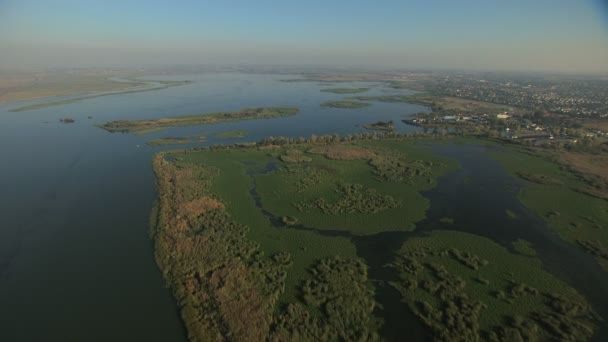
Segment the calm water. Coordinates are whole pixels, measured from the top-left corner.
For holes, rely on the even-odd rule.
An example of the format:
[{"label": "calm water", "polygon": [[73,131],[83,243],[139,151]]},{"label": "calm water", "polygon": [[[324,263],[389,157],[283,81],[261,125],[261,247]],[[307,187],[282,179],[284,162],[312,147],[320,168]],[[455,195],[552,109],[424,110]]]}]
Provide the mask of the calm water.
[{"label": "calm water", "polygon": [[[159,149],[146,146],[145,141],[162,136],[202,134],[209,136],[209,143],[229,143],[239,141],[255,141],[267,136],[309,136],[313,134],[349,133],[364,131],[359,125],[382,120],[394,120],[400,132],[416,130],[399,122],[402,117],[425,109],[415,105],[377,103],[371,107],[360,109],[325,109],[318,106],[323,101],[341,99],[343,95],[320,92],[321,88],[345,85],[318,85],[314,83],[287,83],[277,81],[294,76],[250,75],[232,73],[155,77],[149,79],[192,80],[192,84],[156,91],[100,97],[70,104],[14,113],[9,109],[47,101],[40,100],[0,105],[0,248],[0,341],[140,340],[153,341],[185,341],[185,334],[170,292],[166,289],[154,262],[152,244],[148,236],[148,218],[155,194],[154,178],[151,169],[151,155]],[[202,127],[175,128],[141,137],[128,134],[111,134],[93,126],[110,120],[148,118],[239,109],[250,106],[295,106],[303,110],[295,117],[233,123]],[[213,138],[213,133],[228,130],[248,130],[250,134],[246,139],[218,140]],[[369,94],[408,93],[386,89],[376,84],[355,84],[346,86],[372,86]],[[59,124],[61,117],[75,118],[75,124]]]},{"label": "calm water", "polygon": [[[349,96],[319,92],[326,87],[373,87],[367,95],[409,93],[402,90],[391,90],[374,83],[324,84],[278,82],[290,76],[223,73],[149,78],[159,80],[193,80],[192,84],[157,91],[100,97],[70,104],[14,113],[9,109],[44,101],[38,100],[0,106],[0,236],[0,341],[182,341],[186,336],[170,291],[166,289],[154,262],[152,243],[148,236],[149,213],[155,196],[154,180],[151,168],[151,155],[162,148],[147,147],[144,142],[157,137],[200,134],[208,137],[208,144],[253,141],[269,136],[305,136],[325,134],[362,132],[360,125],[381,120],[393,120],[400,132],[410,132],[418,129],[401,123],[401,117],[426,109],[417,105],[378,103],[363,109],[327,109],[318,107],[321,102],[340,99]],[[532,242],[546,268],[578,289],[604,314],[607,310],[607,279],[592,258],[560,240],[542,222],[523,207],[515,197],[521,184],[505,173],[497,162],[490,158],[485,147],[473,145],[442,145],[434,147],[436,152],[459,161],[462,167],[441,178],[437,188],[424,194],[431,202],[428,219],[418,224],[415,233],[392,232],[366,237],[351,236],[360,255],[371,265],[370,276],[381,281],[391,280],[394,275],[381,271],[401,240],[436,229],[454,229],[486,236],[506,246],[519,237]],[[94,125],[117,119],[138,119],[241,109],[249,106],[292,106],[301,108],[301,112],[293,117],[222,124],[212,126],[174,128],[144,136],[105,132]],[[416,322],[406,324],[398,319],[388,319],[385,328],[386,336],[398,340],[400,336],[424,336],[424,332]],[[398,294],[388,287],[376,296],[391,318],[409,314],[399,301]],[[229,130],[248,130],[250,135],[243,139],[215,139],[214,133]],[[520,220],[508,220],[505,207],[517,214]],[[439,223],[441,217],[455,218],[453,226]],[[61,117],[75,118],[75,124],[59,124]]]}]

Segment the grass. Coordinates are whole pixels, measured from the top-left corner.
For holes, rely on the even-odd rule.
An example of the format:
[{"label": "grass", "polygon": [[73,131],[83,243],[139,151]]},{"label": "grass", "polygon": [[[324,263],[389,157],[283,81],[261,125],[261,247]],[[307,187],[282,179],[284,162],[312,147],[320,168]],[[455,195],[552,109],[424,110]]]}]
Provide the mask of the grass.
[{"label": "grass", "polygon": [[136,136],[142,136],[160,131],[161,131],[165,128],[149,128],[151,129],[146,129],[137,131],[133,134]]},{"label": "grass", "polygon": [[151,140],[145,143],[150,146],[160,146],[175,145],[184,144],[197,143],[201,143],[205,142],[205,138],[201,136],[201,137],[193,137],[187,136],[189,137],[168,137]]},{"label": "grass", "polygon": [[370,88],[329,88],[320,90],[322,92],[327,92],[337,94],[354,94],[367,92]]},{"label": "grass", "polygon": [[536,252],[532,245],[527,241],[522,239],[518,239],[512,243],[513,247],[515,251],[522,255],[531,256],[536,256]]},{"label": "grass", "polygon": [[237,130],[233,131],[228,131],[216,133],[214,136],[217,138],[221,139],[236,138],[241,138],[245,137],[248,133],[248,131],[242,130]]},{"label": "grass", "polygon": [[185,116],[180,116],[149,120],[119,120],[106,123],[99,126],[110,132],[131,132],[146,131],[152,129],[183,126],[189,126],[208,125],[226,122],[230,122],[255,119],[265,119],[283,117],[295,115],[300,111],[296,108],[269,107],[263,108],[246,108],[236,112],[222,112]]},{"label": "grass", "polygon": [[[201,336],[219,338],[228,334],[238,340],[291,339],[304,336],[308,339],[349,340],[378,339],[379,321],[374,315],[374,288],[368,278],[365,262],[357,257],[355,246],[347,236],[324,235],[314,231],[339,229],[356,234],[367,234],[388,229],[412,230],[414,221],[422,219],[428,204],[418,192],[433,186],[435,178],[449,169],[448,163],[442,164],[423,147],[407,141],[367,141],[338,144],[342,148],[308,151],[319,145],[301,144],[270,149],[250,147],[160,153],[155,157],[154,166],[159,188],[159,204],[152,219],[156,258],[166,280],[173,288],[191,339],[195,340]],[[437,162],[433,173],[420,178],[391,182],[378,178],[369,162],[370,158],[385,153],[406,154],[413,161],[423,157]],[[292,202],[324,198],[329,208],[339,208],[325,213],[298,213]],[[252,189],[256,190],[263,208],[280,222],[272,222],[256,204]],[[300,229],[303,224],[313,230]],[[317,205],[312,211],[323,211]],[[265,173],[257,170],[275,170]]]},{"label": "grass", "polygon": [[[286,216],[297,217],[301,224],[319,229],[345,231],[359,235],[371,235],[382,231],[397,230],[408,231],[414,229],[414,223],[424,218],[424,213],[428,207],[428,202],[419,192],[435,185],[437,177],[454,166],[450,163],[429,153],[414,143],[402,142],[379,141],[353,144],[341,144],[335,146],[347,146],[353,150],[315,147],[311,149],[315,154],[306,153],[313,160],[303,164],[291,164],[277,172],[256,176],[257,186],[265,208],[277,216]],[[371,163],[379,155],[389,154],[403,157],[404,164],[413,167],[422,161],[434,163],[434,167],[429,167],[429,173],[424,175],[407,174],[393,179],[383,178]],[[351,193],[345,194],[344,185],[361,187]],[[363,193],[367,193],[363,197],[367,201],[364,206],[359,200]],[[321,151],[326,155],[318,155]]]},{"label": "grass", "polygon": [[[532,152],[518,148],[511,148],[508,153],[496,153],[495,157],[505,165],[506,170],[515,176],[519,177],[525,182],[525,186],[521,191],[518,196],[523,204],[545,220],[550,228],[556,231],[563,239],[580,247],[594,255],[603,266],[608,265],[608,258],[596,255],[586,247],[588,241],[596,241],[608,247],[608,231],[601,227],[608,227],[608,211],[605,200],[588,194],[583,190],[590,187],[582,177],[558,161],[561,160],[561,152],[556,156],[539,154],[533,150]],[[585,169],[586,165],[579,165],[581,170]],[[594,166],[593,171],[598,170]],[[529,175],[535,175],[531,179]]]},{"label": "grass", "polygon": [[[151,219],[156,259],[166,281],[172,287],[191,339],[272,340],[377,340],[382,318],[375,316],[377,279],[370,278],[365,260],[359,258],[353,236],[359,241],[373,234],[391,231],[411,232],[425,216],[430,203],[419,193],[435,186],[439,177],[457,166],[453,161],[434,155],[429,146],[411,138],[370,140],[366,139],[342,142],[317,138],[308,142],[295,143],[278,139],[276,144],[223,147],[160,153],[155,156],[154,167],[158,182],[159,203]],[[460,232],[435,231],[425,235],[411,234],[385,268],[396,275],[390,283],[437,340],[504,340],[510,337],[521,340],[588,340],[593,333],[594,321],[589,304],[572,288],[543,270],[532,246],[522,240],[514,242],[513,253],[488,239]],[[547,174],[530,186],[560,187],[578,179],[569,172],[556,168],[561,174],[550,174],[543,163],[523,160],[530,174]],[[580,246],[599,256],[608,255],[603,244],[579,240]],[[513,150],[498,158],[539,158]],[[458,223],[446,217],[441,222]],[[560,183],[544,181],[556,178]]]},{"label": "grass", "polygon": [[371,104],[366,102],[354,101],[328,101],[321,104],[321,107],[338,108],[344,108],[351,109],[362,108],[371,106]]},{"label": "grass", "polygon": [[587,340],[593,335],[594,321],[590,305],[572,288],[543,270],[541,262],[535,258],[513,254],[491,240],[470,234],[447,231],[434,231],[428,236],[410,239],[403,244],[392,266],[400,275],[400,280],[392,284],[401,292],[404,301],[410,305],[417,316],[433,333],[435,340],[503,340],[508,336],[522,340]]},{"label": "grass", "polygon": [[385,121],[387,122],[381,121],[380,121],[373,123],[364,125],[363,127],[369,130],[390,131],[394,130],[394,125],[393,121]]}]

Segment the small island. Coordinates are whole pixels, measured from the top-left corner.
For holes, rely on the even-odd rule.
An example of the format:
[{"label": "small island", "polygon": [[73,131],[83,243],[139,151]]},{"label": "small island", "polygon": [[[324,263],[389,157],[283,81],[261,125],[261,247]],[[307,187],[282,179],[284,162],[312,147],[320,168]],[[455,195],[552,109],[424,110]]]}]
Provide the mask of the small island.
[{"label": "small island", "polygon": [[392,120],[390,121],[380,121],[373,123],[364,125],[363,127],[369,130],[370,130],[390,131],[394,130],[394,124]]},{"label": "small island", "polygon": [[271,107],[260,107],[258,108],[246,108],[236,112],[219,112],[157,119],[143,120],[122,120],[112,121],[99,126],[101,128],[111,132],[133,132],[148,131],[152,129],[157,129],[169,127],[209,125],[218,123],[257,119],[265,119],[283,117],[295,115],[299,112],[299,108]]},{"label": "small island", "polygon": [[355,94],[367,92],[370,88],[329,88],[325,89],[322,89],[321,92],[327,92],[337,94]]},{"label": "small island", "polygon": [[371,106],[371,104],[366,102],[354,101],[328,101],[321,104],[321,107],[334,108],[344,108],[349,109],[362,108],[366,107]]}]

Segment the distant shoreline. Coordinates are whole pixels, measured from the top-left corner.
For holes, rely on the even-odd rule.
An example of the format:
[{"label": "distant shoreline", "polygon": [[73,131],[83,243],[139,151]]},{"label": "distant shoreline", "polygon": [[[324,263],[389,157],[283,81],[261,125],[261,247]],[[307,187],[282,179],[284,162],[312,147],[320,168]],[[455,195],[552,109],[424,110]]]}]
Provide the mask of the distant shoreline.
[{"label": "distant shoreline", "polygon": [[[192,81],[177,81],[173,82],[163,81],[148,81],[146,83],[126,88],[115,90],[82,92],[44,97],[38,97],[41,98],[51,98],[61,96],[77,95],[81,94],[85,96],[46,102],[36,104],[28,105],[11,109],[8,111],[13,112],[17,112],[43,108],[56,105],[67,104],[89,99],[100,97],[124,94],[159,90],[169,88],[167,87],[182,85],[190,83]],[[30,101],[28,100],[20,100],[18,101],[11,101],[13,102]]]}]

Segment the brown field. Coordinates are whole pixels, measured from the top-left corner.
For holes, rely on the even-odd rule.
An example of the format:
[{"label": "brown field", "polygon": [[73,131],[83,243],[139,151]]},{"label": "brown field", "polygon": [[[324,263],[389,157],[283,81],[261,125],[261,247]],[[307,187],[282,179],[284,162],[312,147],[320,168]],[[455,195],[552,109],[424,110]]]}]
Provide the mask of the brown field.
[{"label": "brown field", "polygon": [[604,132],[608,132],[608,122],[589,122],[583,124],[583,127],[590,129],[604,131]]},{"label": "brown field", "polygon": [[434,103],[436,106],[440,107],[444,110],[451,110],[467,112],[478,112],[497,113],[511,110],[509,106],[461,98],[442,96],[438,96],[422,93],[411,96],[415,100],[430,105]]},{"label": "brown field", "polygon": [[590,174],[600,178],[606,182],[608,182],[608,155],[598,155],[581,153],[571,152],[564,152],[560,154],[560,158],[563,162],[584,174]]},{"label": "brown field", "polygon": [[369,159],[370,159],[376,155],[374,151],[362,148],[360,148],[344,145],[331,145],[329,146],[315,147],[307,151],[310,153],[319,154],[323,155],[329,159],[340,160]]}]

